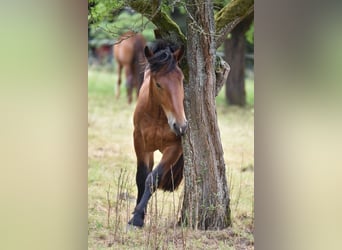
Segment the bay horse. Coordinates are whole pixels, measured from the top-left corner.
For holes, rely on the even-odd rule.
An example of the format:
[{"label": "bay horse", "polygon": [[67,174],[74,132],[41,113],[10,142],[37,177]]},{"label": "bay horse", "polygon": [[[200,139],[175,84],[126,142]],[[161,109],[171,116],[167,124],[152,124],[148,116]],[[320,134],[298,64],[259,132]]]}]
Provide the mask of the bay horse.
[{"label": "bay horse", "polygon": [[114,45],[113,50],[114,57],[116,61],[118,66],[118,75],[117,90],[116,97],[119,98],[120,96],[121,74],[123,68],[125,69],[126,83],[127,93],[128,99],[128,103],[132,103],[132,96],[133,88],[136,88],[136,92],[138,97],[139,90],[143,80],[144,64],[145,60],[143,52],[144,48],[146,44],[145,38],[140,34],[135,33],[132,31],[128,31],[122,35]]},{"label": "bay horse", "polygon": [[[136,183],[138,189],[137,202],[131,219],[128,224],[139,227],[143,227],[145,214],[148,202],[152,194],[157,188],[171,192],[177,189],[183,178],[183,152],[181,142],[181,137],[185,132],[187,128],[187,122],[184,111],[183,101],[184,97],[183,82],[184,75],[178,65],[184,53],[184,47],[179,48],[163,40],[157,40],[151,47],[145,46],[144,53],[148,63],[145,70],[144,79],[138,98],[133,118],[134,126],[134,145],[137,161]],[[161,160],[153,171],[154,160],[153,153],[158,149],[162,154]]]}]

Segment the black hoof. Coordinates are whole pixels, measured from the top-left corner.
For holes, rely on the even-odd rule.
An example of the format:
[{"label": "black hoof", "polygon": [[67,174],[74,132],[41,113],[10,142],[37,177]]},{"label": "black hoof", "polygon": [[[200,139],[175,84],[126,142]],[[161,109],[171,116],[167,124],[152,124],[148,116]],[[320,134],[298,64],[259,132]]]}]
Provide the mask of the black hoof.
[{"label": "black hoof", "polygon": [[128,225],[135,226],[140,228],[143,227],[144,223],[144,221],[142,217],[141,219],[138,215],[134,215],[132,219],[128,222]]},{"label": "black hoof", "polygon": [[129,231],[138,230],[142,228],[140,227],[138,227],[128,223],[126,227],[127,231]]}]

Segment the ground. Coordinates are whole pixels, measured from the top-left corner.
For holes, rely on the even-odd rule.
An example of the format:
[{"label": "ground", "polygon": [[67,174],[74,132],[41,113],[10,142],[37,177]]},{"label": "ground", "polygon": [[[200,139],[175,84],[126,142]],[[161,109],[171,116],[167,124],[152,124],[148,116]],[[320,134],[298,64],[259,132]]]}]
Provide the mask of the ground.
[{"label": "ground", "polygon": [[[137,190],[135,184],[135,176],[136,166],[132,135],[133,127],[132,119],[135,103],[128,104],[123,85],[120,99],[115,98],[117,76],[113,71],[109,70],[90,69],[88,73],[88,249],[254,249],[254,104],[254,86],[252,80],[247,79],[246,83],[248,107],[243,108],[227,106],[224,99],[224,88],[217,98],[217,107],[219,124],[227,171],[227,176],[231,198],[232,227],[219,231],[197,231],[176,225],[182,201],[182,184],[178,191],[173,193],[157,191],[150,200],[144,229],[134,229],[126,227],[134,208]],[[160,153],[156,154],[155,164],[160,158]]]}]

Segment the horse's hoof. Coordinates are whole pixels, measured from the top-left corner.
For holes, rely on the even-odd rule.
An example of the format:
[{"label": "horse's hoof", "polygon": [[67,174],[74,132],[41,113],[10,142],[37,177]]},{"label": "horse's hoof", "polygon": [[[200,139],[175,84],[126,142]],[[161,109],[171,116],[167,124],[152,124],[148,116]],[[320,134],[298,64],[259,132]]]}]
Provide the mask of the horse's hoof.
[{"label": "horse's hoof", "polygon": [[132,231],[137,230],[142,228],[140,227],[132,225],[134,224],[129,224],[129,222],[126,227],[127,231]]},{"label": "horse's hoof", "polygon": [[128,225],[133,226],[138,228],[142,228],[144,224],[144,221],[142,219],[133,217],[128,223]]}]

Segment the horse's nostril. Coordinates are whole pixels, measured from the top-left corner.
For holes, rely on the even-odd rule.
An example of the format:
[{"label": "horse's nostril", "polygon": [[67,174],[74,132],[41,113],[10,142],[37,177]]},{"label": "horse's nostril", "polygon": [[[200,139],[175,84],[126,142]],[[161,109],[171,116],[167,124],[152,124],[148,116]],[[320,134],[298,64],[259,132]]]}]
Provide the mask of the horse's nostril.
[{"label": "horse's nostril", "polygon": [[184,125],[182,126],[184,130],[186,130],[188,126],[188,121],[185,121]]},{"label": "horse's nostril", "polygon": [[187,129],[187,124],[186,124],[180,128],[181,135],[184,135]]},{"label": "horse's nostril", "polygon": [[184,135],[187,128],[187,124],[185,124],[181,126],[179,124],[175,123],[173,123],[173,128],[176,134],[179,135]]}]

